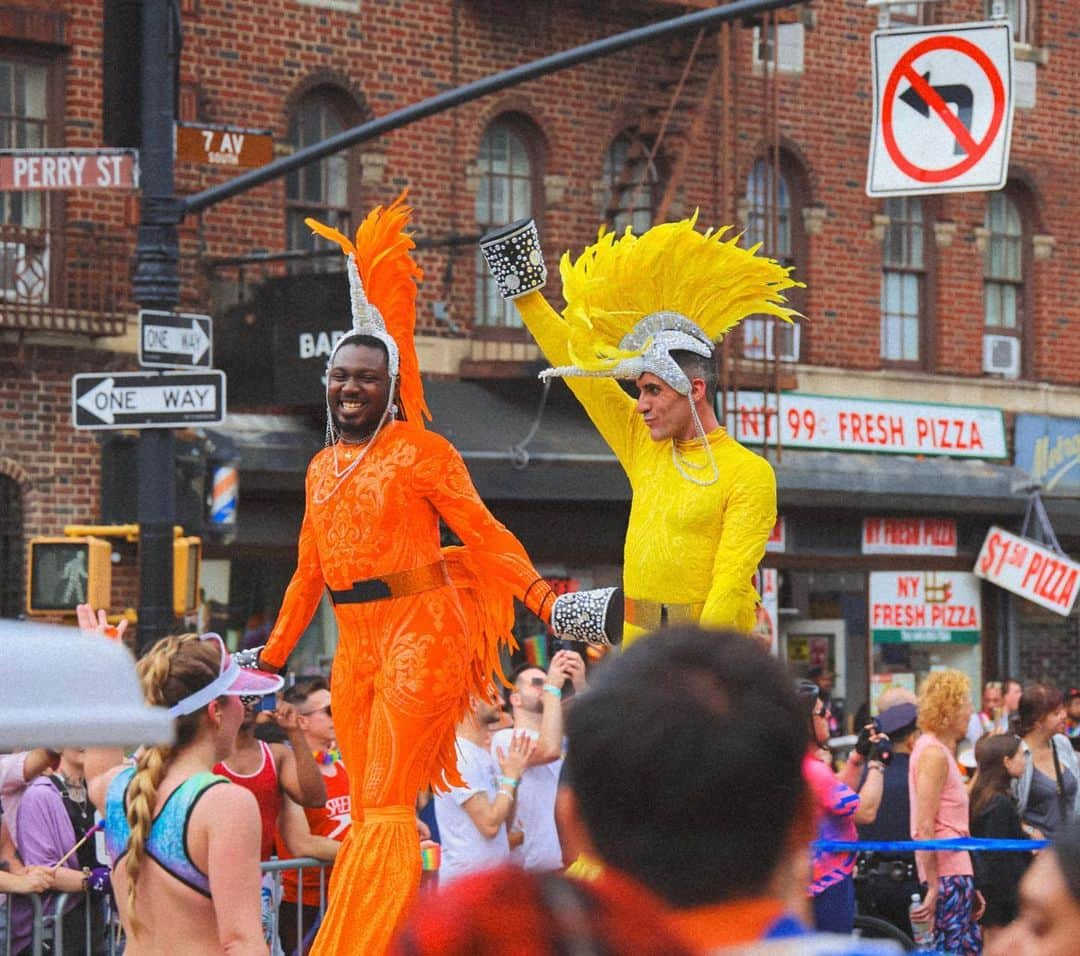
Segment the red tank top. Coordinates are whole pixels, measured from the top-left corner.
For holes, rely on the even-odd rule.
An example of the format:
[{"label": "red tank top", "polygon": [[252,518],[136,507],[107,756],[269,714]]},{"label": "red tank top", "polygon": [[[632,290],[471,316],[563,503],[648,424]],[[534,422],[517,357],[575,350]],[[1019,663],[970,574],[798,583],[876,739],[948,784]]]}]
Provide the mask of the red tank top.
[{"label": "red tank top", "polygon": [[255,773],[247,775],[237,773],[230,769],[225,762],[219,762],[214,768],[214,772],[225,776],[235,783],[251,791],[255,796],[259,806],[261,821],[261,860],[265,861],[270,859],[274,851],[274,841],[281,802],[278,775],[270,746],[265,741],[259,741],[262,757],[262,761],[259,768]]},{"label": "red tank top", "polygon": [[[343,763],[337,760],[332,766],[334,773],[324,777],[327,790],[327,802],[322,808],[304,808],[311,833],[342,842],[348,833],[351,823],[351,802],[348,776]],[[303,875],[303,904],[307,906],[318,906],[320,902],[319,877],[315,869],[306,869]],[[298,888],[297,870],[285,870],[282,874],[283,898],[286,902],[296,903]],[[278,857],[283,860],[293,858],[289,852],[282,837],[278,834]]]}]

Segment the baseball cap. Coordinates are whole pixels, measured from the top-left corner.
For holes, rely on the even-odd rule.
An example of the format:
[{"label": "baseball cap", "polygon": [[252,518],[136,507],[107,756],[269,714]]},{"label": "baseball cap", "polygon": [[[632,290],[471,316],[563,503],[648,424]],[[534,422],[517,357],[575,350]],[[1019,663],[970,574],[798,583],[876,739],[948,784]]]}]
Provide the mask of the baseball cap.
[{"label": "baseball cap", "polygon": [[882,733],[891,734],[914,723],[917,718],[917,705],[907,702],[903,702],[888,708],[879,715],[878,724]]},{"label": "baseball cap", "polygon": [[196,712],[220,696],[262,696],[276,692],[284,685],[283,677],[252,668],[242,668],[227,650],[221,636],[213,632],[200,635],[200,641],[212,640],[218,643],[221,653],[221,662],[219,675],[207,685],[173,705],[168,712],[170,717],[175,718]]}]

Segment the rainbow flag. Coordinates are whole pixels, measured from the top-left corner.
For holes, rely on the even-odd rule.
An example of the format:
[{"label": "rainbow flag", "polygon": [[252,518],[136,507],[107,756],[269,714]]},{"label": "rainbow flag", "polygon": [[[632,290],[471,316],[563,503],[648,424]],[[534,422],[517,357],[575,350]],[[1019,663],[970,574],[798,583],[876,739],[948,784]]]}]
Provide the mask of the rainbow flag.
[{"label": "rainbow flag", "polygon": [[548,648],[548,642],[546,633],[523,639],[523,647],[527,661],[531,665],[546,670],[550,663],[550,656]]}]

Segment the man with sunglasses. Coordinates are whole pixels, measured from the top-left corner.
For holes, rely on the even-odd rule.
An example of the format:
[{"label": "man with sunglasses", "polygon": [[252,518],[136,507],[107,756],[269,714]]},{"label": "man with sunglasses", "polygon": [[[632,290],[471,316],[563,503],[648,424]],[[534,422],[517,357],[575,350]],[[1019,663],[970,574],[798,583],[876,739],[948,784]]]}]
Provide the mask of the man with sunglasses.
[{"label": "man with sunglasses", "polygon": [[[301,808],[285,797],[277,839],[278,857],[283,860],[296,856],[312,856],[332,863],[351,825],[351,803],[348,774],[336,745],[330,689],[325,679],[317,677],[299,681],[283,693],[284,702],[295,709],[298,725],[303,732],[324,780],[327,794],[325,806]],[[285,870],[282,875],[282,905],[279,910],[279,936],[285,954],[292,954],[320,915],[320,874],[312,870],[302,873],[302,891],[297,874],[294,870]],[[297,919],[297,899],[300,898],[302,922]]]},{"label": "man with sunglasses", "polygon": [[507,752],[515,733],[525,733],[537,743],[517,786],[516,803],[510,827],[510,860],[528,870],[546,872],[562,869],[563,864],[554,811],[559,777],[563,762],[563,688],[570,681],[576,693],[585,689],[585,667],[581,655],[571,650],[559,650],[553,655],[548,671],[527,664],[516,670],[506,697],[513,719],[513,729],[503,729],[494,734],[491,747],[492,756],[496,758],[499,751]]}]

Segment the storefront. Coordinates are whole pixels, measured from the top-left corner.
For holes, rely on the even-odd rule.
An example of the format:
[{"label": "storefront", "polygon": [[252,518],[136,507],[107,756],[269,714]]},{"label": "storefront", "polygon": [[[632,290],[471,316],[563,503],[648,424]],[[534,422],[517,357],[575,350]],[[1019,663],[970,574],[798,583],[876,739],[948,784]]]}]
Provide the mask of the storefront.
[{"label": "storefront", "polygon": [[999,594],[972,574],[976,555],[989,527],[996,522],[1016,526],[1026,501],[1017,491],[1026,477],[1007,462],[1005,419],[998,409],[783,394],[779,408],[766,413],[748,397],[730,423],[747,444],[760,443],[766,426],[779,430],[781,452],[775,464],[781,517],[764,564],[776,573],[777,650],[797,674],[819,666],[835,673],[833,693],[850,719],[891,683],[914,688],[935,668],[957,667],[977,685],[985,674],[998,672],[1002,610]]}]

